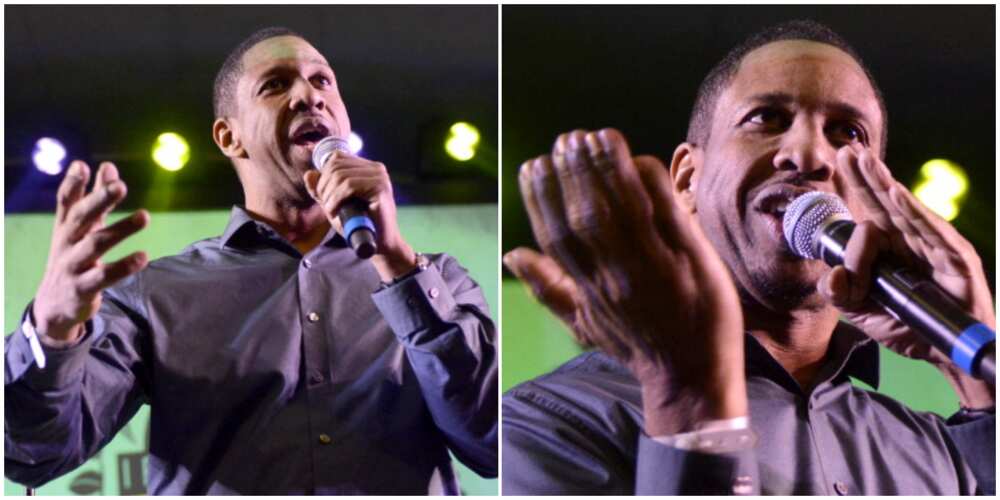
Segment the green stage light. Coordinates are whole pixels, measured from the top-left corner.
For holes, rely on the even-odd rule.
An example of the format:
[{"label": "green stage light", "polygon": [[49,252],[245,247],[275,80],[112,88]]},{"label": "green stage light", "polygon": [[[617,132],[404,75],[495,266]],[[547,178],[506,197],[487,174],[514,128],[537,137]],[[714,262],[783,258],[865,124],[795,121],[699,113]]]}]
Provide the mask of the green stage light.
[{"label": "green stage light", "polygon": [[445,149],[449,156],[459,161],[467,161],[473,158],[476,153],[476,148],[480,140],[480,134],[477,128],[470,124],[465,122],[457,122],[450,127],[448,137],[445,143]]},{"label": "green stage light", "polygon": [[955,163],[944,159],[931,159],[920,168],[920,177],[914,186],[913,193],[923,204],[946,220],[950,221],[957,217],[960,210],[960,206],[968,189],[968,179],[962,167]]},{"label": "green stage light", "polygon": [[152,150],[152,157],[156,164],[169,171],[175,171],[179,170],[187,163],[190,158],[190,149],[188,143],[181,135],[171,132],[167,132],[158,136]]}]

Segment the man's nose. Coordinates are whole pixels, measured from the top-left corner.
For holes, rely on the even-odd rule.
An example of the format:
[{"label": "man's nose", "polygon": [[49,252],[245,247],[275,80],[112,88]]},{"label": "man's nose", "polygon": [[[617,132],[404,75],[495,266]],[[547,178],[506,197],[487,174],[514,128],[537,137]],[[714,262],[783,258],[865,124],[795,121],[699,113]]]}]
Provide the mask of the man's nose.
[{"label": "man's nose", "polygon": [[296,111],[321,110],[325,109],[325,101],[321,92],[307,81],[303,80],[297,80],[294,84],[291,93],[290,107]]},{"label": "man's nose", "polygon": [[828,180],[833,176],[836,154],[836,148],[830,143],[821,126],[799,117],[786,132],[782,138],[779,150],[773,160],[774,167],[779,170],[795,170],[809,179],[821,181]]}]

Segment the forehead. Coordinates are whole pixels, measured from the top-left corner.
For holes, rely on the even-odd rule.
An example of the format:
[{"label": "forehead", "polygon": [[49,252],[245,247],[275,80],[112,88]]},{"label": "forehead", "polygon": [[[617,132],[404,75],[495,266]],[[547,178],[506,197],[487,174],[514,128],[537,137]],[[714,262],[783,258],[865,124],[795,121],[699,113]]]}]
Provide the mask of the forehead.
[{"label": "forehead", "polygon": [[265,71],[277,65],[307,62],[317,63],[330,66],[322,54],[306,41],[296,36],[280,36],[261,41],[255,45],[244,54],[242,60],[245,75],[251,75]]},{"label": "forehead", "polygon": [[819,108],[831,105],[846,104],[860,111],[871,126],[881,131],[882,118],[875,92],[862,68],[850,55],[831,45],[803,40],[787,40],[767,44],[752,51],[745,56],[731,82],[720,96],[717,112],[741,106],[755,96],[779,93],[788,94],[797,105]]}]

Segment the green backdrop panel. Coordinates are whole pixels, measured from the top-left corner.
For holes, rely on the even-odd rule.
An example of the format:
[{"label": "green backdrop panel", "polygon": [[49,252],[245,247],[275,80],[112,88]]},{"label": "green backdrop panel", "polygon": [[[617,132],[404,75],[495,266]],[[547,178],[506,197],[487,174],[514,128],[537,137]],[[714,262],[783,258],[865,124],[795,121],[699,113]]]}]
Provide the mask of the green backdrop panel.
[{"label": "green backdrop panel", "polygon": [[[525,286],[514,279],[505,279],[502,283],[503,315],[502,351],[502,390],[505,391],[519,383],[550,371],[582,351],[575,343],[564,324],[533,299]],[[958,410],[958,398],[940,373],[927,363],[907,359],[883,348],[881,352],[881,381],[878,390],[920,411],[931,411],[946,417]],[[859,382],[855,382],[860,386],[872,389]]]},{"label": "green backdrop panel", "polygon": [[[426,252],[446,252],[458,259],[480,285],[495,317],[498,305],[497,210],[495,205],[430,206],[400,207],[398,215],[403,234],[416,250]],[[143,408],[113,441],[94,457],[76,470],[36,490],[39,495],[101,494],[105,495],[142,494],[145,490],[146,448],[149,413],[148,406]],[[25,306],[33,296],[45,268],[53,217],[47,213],[5,216],[4,328],[7,333],[14,330]],[[221,234],[228,220],[229,211],[152,213],[149,227],[109,252],[107,260],[115,259],[137,250],[145,250],[152,259],[176,253],[193,241]],[[469,494],[497,495],[497,480],[482,478],[456,461],[463,491]],[[4,494],[9,495],[24,495],[24,488],[5,479]],[[124,214],[113,214],[108,220],[112,222]]]}]

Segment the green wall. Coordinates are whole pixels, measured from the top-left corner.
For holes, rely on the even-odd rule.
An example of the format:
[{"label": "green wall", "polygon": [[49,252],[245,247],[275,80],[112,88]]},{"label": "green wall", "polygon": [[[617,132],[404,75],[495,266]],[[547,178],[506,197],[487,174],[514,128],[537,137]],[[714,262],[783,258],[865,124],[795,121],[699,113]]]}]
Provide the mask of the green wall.
[{"label": "green wall", "polygon": [[[502,285],[503,314],[502,349],[502,391],[506,390],[521,382],[550,371],[582,351],[573,341],[568,329],[554,316],[549,313],[531,297],[526,287],[516,280],[504,279]],[[881,379],[879,391],[889,395],[917,410],[935,412],[946,417],[958,410],[958,398],[941,374],[927,363],[906,359],[883,348],[881,354]],[[855,381],[857,385],[870,389],[866,384]]]},{"label": "green wall", "polygon": [[[495,204],[428,207],[400,207],[398,215],[402,232],[414,249],[425,252],[445,251],[457,258],[481,286],[495,318],[498,310],[497,210]],[[149,414],[148,406],[143,408],[113,441],[94,457],[76,470],[38,489],[38,495],[70,495],[80,493],[114,495],[144,491],[144,484],[132,484],[128,481],[130,468],[146,467],[145,448]],[[34,294],[45,268],[53,217],[47,213],[5,216],[4,329],[8,333],[14,330],[25,306]],[[229,211],[152,213],[149,227],[110,252],[106,260],[110,261],[137,250],[144,250],[153,258],[174,254],[193,241],[221,234],[228,220]],[[497,495],[497,480],[482,478],[458,463],[462,487],[467,494]],[[5,479],[4,494],[9,495],[24,494],[24,488]],[[110,223],[123,214],[113,214]]]}]

